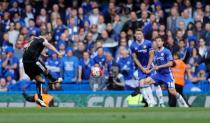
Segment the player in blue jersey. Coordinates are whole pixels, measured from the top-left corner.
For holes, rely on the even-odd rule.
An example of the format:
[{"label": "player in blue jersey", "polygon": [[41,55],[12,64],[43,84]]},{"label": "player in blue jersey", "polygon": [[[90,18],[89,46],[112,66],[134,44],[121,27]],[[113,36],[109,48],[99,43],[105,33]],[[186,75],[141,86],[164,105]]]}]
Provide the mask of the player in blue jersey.
[{"label": "player in blue jersey", "polygon": [[[154,64],[155,64],[153,70],[157,71],[152,76],[147,78],[144,82],[144,84],[153,84],[163,82],[167,87],[170,94],[174,95],[177,99],[178,102],[184,107],[189,107],[186,103],[182,96],[177,92],[176,92],[175,88],[175,84],[171,70],[171,68],[169,68],[173,66],[173,64],[174,64],[172,60],[173,60],[172,55],[170,51],[171,50],[169,50],[163,46],[164,43],[162,39],[158,37],[155,41],[157,46],[157,50],[155,51]],[[152,70],[151,68],[150,72]]]},{"label": "player in blue jersey", "polygon": [[152,94],[152,90],[150,86],[141,86],[144,84],[141,84],[142,83],[144,83],[144,81],[149,75],[150,77],[150,71],[153,60],[154,54],[154,50],[152,49],[152,45],[151,41],[144,39],[144,37],[143,32],[139,29],[138,28],[135,32],[135,39],[132,43],[130,47],[132,54],[133,59],[137,67],[137,69],[135,77],[137,79],[140,81],[140,84],[142,93],[144,96],[146,100],[150,107],[154,106],[156,103]]}]

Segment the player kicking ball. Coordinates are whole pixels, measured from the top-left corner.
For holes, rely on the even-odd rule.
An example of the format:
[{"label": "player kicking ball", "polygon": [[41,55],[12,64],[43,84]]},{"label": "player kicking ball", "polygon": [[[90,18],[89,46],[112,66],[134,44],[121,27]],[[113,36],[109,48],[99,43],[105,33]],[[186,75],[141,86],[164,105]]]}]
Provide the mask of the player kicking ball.
[{"label": "player kicking ball", "polygon": [[147,78],[144,82],[144,84],[153,84],[163,82],[167,85],[168,90],[170,94],[174,95],[179,103],[184,107],[189,107],[186,103],[182,96],[175,90],[175,84],[172,73],[170,66],[171,68],[173,65],[173,61],[172,55],[170,51],[171,50],[169,50],[163,46],[164,42],[160,37],[159,37],[155,39],[155,41],[157,46],[157,50],[155,52],[154,61],[154,65],[153,70],[155,70],[155,72],[152,76]]},{"label": "player kicking ball", "polygon": [[48,42],[50,34],[51,33],[46,33],[41,36],[37,37],[36,37],[31,41],[29,43],[25,48],[23,56],[23,64],[25,72],[30,78],[31,80],[35,79],[36,81],[36,88],[38,96],[37,103],[39,103],[42,107],[46,107],[46,105],[43,100],[42,97],[42,84],[43,82],[41,74],[42,75],[43,75],[53,83],[57,83],[62,81],[62,79],[60,78],[56,79],[50,74],[45,66],[39,59],[39,58],[41,54],[45,56],[46,55],[43,51],[43,50],[45,47],[50,49],[53,51],[60,57],[62,56],[56,49],[53,45]]}]

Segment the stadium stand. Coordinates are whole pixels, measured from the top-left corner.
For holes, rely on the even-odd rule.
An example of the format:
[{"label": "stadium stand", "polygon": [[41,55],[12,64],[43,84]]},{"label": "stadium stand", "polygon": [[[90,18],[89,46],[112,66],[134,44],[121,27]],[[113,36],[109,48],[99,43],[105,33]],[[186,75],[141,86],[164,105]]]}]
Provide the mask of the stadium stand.
[{"label": "stadium stand", "polygon": [[[103,77],[106,81],[110,74],[110,69],[114,64],[118,64],[117,62],[121,56],[120,52],[123,47],[127,49],[130,55],[130,45],[134,38],[134,30],[140,27],[143,31],[145,38],[152,41],[158,36],[164,39],[166,47],[170,49],[172,53],[178,53],[180,58],[184,61],[187,66],[187,71],[185,77],[184,93],[189,93],[193,92],[210,93],[210,81],[209,77],[210,65],[210,5],[207,0],[176,0],[172,1],[158,0],[102,0],[104,1],[96,0],[1,0],[0,3],[0,91],[5,92],[20,92],[24,89],[28,91],[35,91],[35,84],[27,76],[24,72],[21,60],[24,48],[34,37],[46,32],[51,32],[51,41],[58,50],[63,54],[63,58],[59,59],[55,53],[47,49],[45,51],[49,57],[41,57],[52,74],[56,77],[62,77],[64,80],[60,88],[55,91],[92,91],[89,82],[91,71],[91,67],[98,63],[103,70]],[[126,86],[132,86],[128,89],[125,87],[125,91],[131,90],[134,83]],[[67,62],[65,57],[73,58]],[[122,70],[121,73],[126,77],[125,71]],[[67,55],[67,51],[72,51],[72,54]],[[108,91],[106,87],[100,90]],[[48,86],[47,80],[44,86]],[[126,68],[129,70],[134,68]]]}]

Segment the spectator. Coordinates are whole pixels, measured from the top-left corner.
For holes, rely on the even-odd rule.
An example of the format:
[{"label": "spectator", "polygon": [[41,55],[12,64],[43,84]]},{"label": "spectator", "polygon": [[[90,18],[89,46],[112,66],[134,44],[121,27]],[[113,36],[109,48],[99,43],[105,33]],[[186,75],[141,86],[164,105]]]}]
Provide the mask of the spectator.
[{"label": "spectator", "polygon": [[147,9],[149,8],[148,5],[147,6],[145,2],[142,2],[140,5],[140,10],[139,10],[135,13],[137,13],[138,20],[139,19],[142,17],[142,14],[145,10],[150,16],[151,12],[151,11]]},{"label": "spectator", "polygon": [[204,36],[204,31],[202,26],[202,22],[200,21],[196,21],[195,24],[195,28],[194,33],[197,38],[198,39],[202,38],[203,34]]},{"label": "spectator", "polygon": [[187,26],[190,22],[194,22],[194,20],[192,18],[188,9],[184,9],[186,10],[183,10],[182,15],[182,20],[184,21],[185,25],[185,30]]},{"label": "spectator", "polygon": [[79,27],[84,27],[85,23],[90,23],[89,19],[87,15],[83,15],[85,14],[83,8],[81,7],[79,8],[78,9],[78,17],[79,23]]},{"label": "spectator", "polygon": [[181,34],[185,34],[186,29],[186,25],[185,25],[184,21],[180,20],[182,21],[179,21],[178,25],[178,29],[183,33]]},{"label": "spectator", "polygon": [[65,20],[66,14],[65,16],[66,12],[66,6],[64,2],[66,1],[63,0],[58,0],[59,12],[61,16],[62,21],[65,22]]},{"label": "spectator", "polygon": [[37,17],[36,19],[36,23],[39,27],[41,24],[47,24],[47,23],[49,19],[49,18],[45,9],[43,7],[40,11],[40,13]]},{"label": "spectator", "polygon": [[17,84],[16,83],[15,76],[14,77],[14,72],[8,71],[7,71],[4,76],[6,78],[6,82],[8,90],[8,92],[11,88],[12,90],[13,85]]},{"label": "spectator", "polygon": [[6,11],[5,11],[3,15],[3,18],[2,22],[4,26],[4,30],[8,31],[10,27],[11,26],[9,26],[11,21],[10,18],[10,13]]},{"label": "spectator", "polygon": [[98,27],[97,30],[98,28],[98,33],[102,33],[105,29],[106,31],[106,26],[104,18],[101,14],[98,19],[98,25],[97,23]]},{"label": "spectator", "polygon": [[178,41],[183,40],[184,36],[184,34],[181,29],[178,29],[176,32],[175,41],[178,45],[179,43],[180,42]]},{"label": "spectator", "polygon": [[200,55],[202,59],[204,59],[208,51],[208,47],[207,47],[203,38],[202,37],[199,41],[199,45],[198,50]]},{"label": "spectator", "polygon": [[15,2],[12,2],[12,8],[9,9],[9,12],[12,14],[17,13],[21,14],[22,12],[22,10],[19,6],[17,1],[13,1]]},{"label": "spectator", "polygon": [[59,25],[56,21],[58,20],[56,19],[61,19],[60,21],[64,22],[63,21],[63,19],[62,21],[61,16],[59,12],[59,6],[56,4],[55,4],[52,6],[51,19],[53,27],[54,28],[55,28]]},{"label": "spectator", "polygon": [[37,36],[40,35],[40,29],[35,26],[35,23],[33,19],[29,19],[28,27],[29,35],[33,35]]},{"label": "spectator", "polygon": [[56,28],[55,26],[53,31],[55,40],[59,40],[59,38],[61,35],[65,30],[65,26],[64,26],[62,21],[61,18],[57,18],[56,21]]},{"label": "spectator", "polygon": [[26,24],[23,18],[22,18],[20,13],[16,12],[16,14],[15,12],[12,19],[14,23],[21,23],[19,24],[23,27],[27,25]]},{"label": "spectator", "polygon": [[91,25],[96,24],[97,26],[99,19],[100,15],[99,14],[99,9],[97,8],[93,8],[92,12],[89,17],[90,23]]},{"label": "spectator", "polygon": [[210,21],[209,15],[210,11],[210,5],[206,5],[205,7],[205,11],[203,19],[204,26],[205,25]]},{"label": "spectator", "polygon": [[76,22],[75,21],[76,18],[72,17],[69,19],[68,30],[69,30],[69,34],[72,40],[73,40],[73,39],[75,35],[79,35],[78,34],[79,29]]},{"label": "spectator", "polygon": [[141,18],[139,19],[138,20],[142,26],[143,26],[147,25],[150,21],[148,17],[149,17],[147,11],[142,11]]},{"label": "spectator", "polygon": [[65,43],[62,43],[62,42],[58,44],[58,49],[59,51],[62,55],[63,57],[66,53],[66,48]]},{"label": "spectator", "polygon": [[187,50],[186,42],[184,40],[180,40],[179,45],[178,43],[179,49],[178,54],[179,58],[185,62],[185,64],[188,60],[190,55],[188,48]]},{"label": "spectator", "polygon": [[171,11],[170,15],[171,14],[167,19],[167,26],[170,31],[174,34],[175,34],[178,26],[178,23],[180,19],[178,12],[178,10],[177,9],[173,7],[171,10]]},{"label": "spectator", "polygon": [[108,52],[106,54],[106,60],[104,68],[104,75],[105,79],[108,79],[109,75],[110,77],[110,72],[113,65],[116,65],[115,59],[113,58],[112,53]]},{"label": "spectator", "polygon": [[169,50],[170,48],[170,50],[172,53],[172,54],[179,51],[179,49],[178,45],[177,45],[172,37],[168,37],[166,44],[166,46]]},{"label": "spectator", "polygon": [[5,78],[0,78],[0,92],[4,92],[8,90],[7,86],[7,82],[6,82]]},{"label": "spectator", "polygon": [[83,58],[81,60],[80,58],[79,66],[79,70],[78,70],[79,72],[78,75],[79,73],[78,77],[78,81],[87,80],[91,79],[90,78],[91,70],[91,60],[88,52],[84,52],[83,54]]},{"label": "spectator", "polygon": [[102,47],[98,47],[96,50],[97,52],[97,54],[94,58],[93,56],[92,62],[93,60],[92,66],[95,66],[93,65],[98,64],[102,69],[102,71],[105,65],[106,59],[106,55],[105,57],[104,51]]},{"label": "spectator", "polygon": [[41,4],[41,7],[39,8],[44,8],[47,12],[48,13],[49,12],[51,7],[50,4],[49,0],[43,0]]},{"label": "spectator", "polygon": [[14,57],[18,58],[16,59],[21,59],[23,54],[23,49],[22,42],[21,41],[17,41],[16,45],[15,46],[14,53]]},{"label": "spectator", "polygon": [[76,50],[74,51],[74,55],[80,60],[83,56],[83,54],[86,50],[85,44],[82,42],[78,42],[78,45],[76,46],[78,46]]},{"label": "spectator", "polygon": [[103,44],[102,45],[105,50],[112,53],[115,53],[116,47],[118,44],[117,42],[112,39],[114,38],[110,38],[107,31],[103,31],[101,35],[102,40]]},{"label": "spectator", "polygon": [[204,36],[203,36],[206,42],[207,46],[210,46],[210,23],[206,23],[205,28]]},{"label": "spectator", "polygon": [[199,64],[201,64],[202,60],[198,50],[199,49],[193,48],[192,53],[192,55],[187,63],[191,66],[190,67],[189,73],[193,74],[191,75],[187,74],[189,75],[191,80],[195,81],[197,81],[197,79],[194,80],[193,77],[193,76],[197,77],[197,73],[199,72],[195,71],[198,69]]},{"label": "spectator", "polygon": [[86,48],[89,53],[92,53],[93,51],[94,46],[93,35],[91,32],[88,32],[86,38],[86,42],[85,40],[86,44]]},{"label": "spectator", "polygon": [[125,85],[123,76],[124,75],[120,74],[119,69],[117,66],[112,66],[110,71],[110,75],[107,81],[107,90],[124,90],[124,85]]},{"label": "spectator", "polygon": [[34,11],[31,5],[29,4],[28,3],[25,7],[25,13],[24,11],[25,16],[25,20],[24,18],[27,28],[30,24],[29,23],[31,22],[29,21],[34,19]]},{"label": "spectator", "polygon": [[87,43],[84,41],[87,33],[84,28],[79,28],[79,32],[78,36],[79,34],[79,38],[82,42]]},{"label": "spectator", "polygon": [[66,48],[67,47],[69,46],[73,47],[73,43],[70,39],[69,41],[67,34],[66,36],[66,33],[62,33],[59,39],[60,40],[58,40],[54,43],[58,45],[60,44],[64,44]]},{"label": "spectator", "polygon": [[7,57],[3,58],[2,62],[2,66],[3,70],[5,76],[6,73],[12,72],[14,75],[14,77],[17,81],[18,77],[18,59],[14,56],[13,52],[14,54],[14,49],[11,47],[7,47],[5,53],[6,51],[6,56]]},{"label": "spectator", "polygon": [[114,18],[114,22],[112,24],[113,29],[118,36],[119,36],[121,31],[124,24],[121,20],[120,16],[118,15],[117,14]]},{"label": "spectator", "polygon": [[49,71],[54,78],[59,78],[60,76],[60,72],[61,72],[59,64],[60,66],[61,62],[56,53],[50,50],[49,52],[48,50],[48,53],[50,57],[48,58],[47,59],[45,63],[46,66]]},{"label": "spectator", "polygon": [[138,20],[137,22],[137,17],[135,12],[133,11],[132,11],[129,16],[130,16],[130,20],[127,21],[124,25],[122,30],[124,31],[128,31],[128,29],[130,29],[134,32],[137,28],[141,28],[142,26],[142,25]]},{"label": "spectator", "polygon": [[122,48],[120,51],[121,57],[119,57],[119,61],[118,59],[117,63],[119,67],[119,71],[122,75],[125,81],[125,88],[129,90],[131,88],[135,86],[132,86],[136,83],[133,82],[133,76],[135,68],[134,61],[133,61],[131,56],[129,54],[128,50],[126,48]]},{"label": "spectator", "polygon": [[77,57],[73,56],[73,49],[71,48],[67,48],[67,55],[62,58],[61,61],[61,69],[62,77],[64,78],[63,81],[64,83],[71,82],[75,82],[77,80],[78,70],[78,62],[79,62]]},{"label": "spectator", "polygon": [[193,15],[193,9],[191,3],[191,1],[190,0],[186,0],[184,1],[185,9],[186,11],[187,9],[189,13],[189,17],[192,17]]},{"label": "spectator", "polygon": [[119,37],[113,29],[112,25],[113,24],[109,23],[107,25],[106,31],[107,30],[109,37],[111,38],[116,42],[120,41],[119,40]]},{"label": "spectator", "polygon": [[10,28],[8,32],[9,37],[9,41],[12,45],[13,44],[14,47],[18,38],[19,32],[19,31],[15,29],[15,25],[12,21],[10,24]]},{"label": "spectator", "polygon": [[93,40],[94,42],[98,39],[99,35],[98,31],[97,30],[98,26],[95,24],[94,23],[91,27],[91,31],[93,35]]}]

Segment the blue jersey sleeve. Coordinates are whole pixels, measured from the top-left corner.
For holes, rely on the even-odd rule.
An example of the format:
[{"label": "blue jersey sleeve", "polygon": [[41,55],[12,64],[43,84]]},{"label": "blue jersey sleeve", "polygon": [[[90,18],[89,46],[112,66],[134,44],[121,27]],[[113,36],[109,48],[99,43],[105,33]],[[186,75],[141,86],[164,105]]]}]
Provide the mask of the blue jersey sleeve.
[{"label": "blue jersey sleeve", "polygon": [[172,53],[168,50],[166,50],[166,59],[168,62],[173,60]]},{"label": "blue jersey sleeve", "polygon": [[83,59],[80,59],[79,62],[79,66],[83,66]]},{"label": "blue jersey sleeve", "polygon": [[130,47],[130,50],[132,54],[135,53],[135,47],[134,42],[133,42]]},{"label": "blue jersey sleeve", "polygon": [[150,40],[148,43],[148,47],[149,51],[153,50],[152,43]]}]

